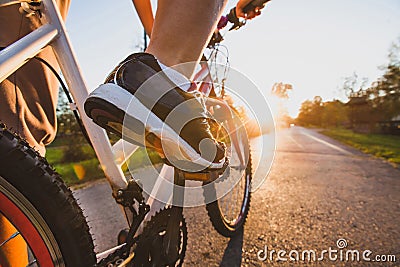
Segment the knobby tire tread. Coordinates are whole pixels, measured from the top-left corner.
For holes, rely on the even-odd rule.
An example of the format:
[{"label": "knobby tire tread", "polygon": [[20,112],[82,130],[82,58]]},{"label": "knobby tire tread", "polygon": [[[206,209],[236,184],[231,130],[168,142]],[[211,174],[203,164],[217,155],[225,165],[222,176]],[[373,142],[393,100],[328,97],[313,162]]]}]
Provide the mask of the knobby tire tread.
[{"label": "knobby tire tread", "polygon": [[87,223],[82,211],[72,193],[70,189],[65,185],[60,176],[49,164],[46,159],[40,156],[38,152],[31,148],[27,142],[17,135],[8,130],[4,124],[0,124],[0,175],[18,190],[37,210],[46,222],[57,241],[58,246],[60,247],[66,267],[87,267],[94,266],[96,259],[93,242]]}]

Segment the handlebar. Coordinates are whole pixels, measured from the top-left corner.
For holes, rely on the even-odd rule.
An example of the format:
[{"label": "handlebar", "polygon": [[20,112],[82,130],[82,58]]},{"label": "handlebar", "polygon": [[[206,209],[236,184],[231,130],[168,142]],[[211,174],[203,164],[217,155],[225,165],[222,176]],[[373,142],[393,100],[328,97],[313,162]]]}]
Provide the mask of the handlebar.
[{"label": "handlebar", "polygon": [[246,13],[253,11],[257,8],[262,9],[266,4],[266,3],[270,1],[271,0],[255,0],[251,2],[246,6],[244,7],[243,11]]},{"label": "handlebar", "polygon": [[[236,30],[240,28],[246,24],[246,21],[241,21],[238,17],[236,13],[236,7],[233,7],[226,16],[222,16],[219,21],[218,23],[216,33],[215,31],[213,35],[209,42],[208,46],[209,48],[214,47],[215,44],[222,42],[223,38],[220,32],[218,31],[220,30],[227,26],[228,22],[229,22],[233,24],[229,31],[234,30]],[[271,0],[254,0],[244,7],[243,11],[246,12],[246,13],[256,9],[256,8],[261,9]]]},{"label": "handlebar", "polygon": [[[236,7],[233,7],[227,15],[226,14],[227,21],[231,22],[233,24],[230,30],[236,30],[245,25],[245,21],[240,21],[236,13]],[[251,11],[255,11],[258,7],[258,9],[262,9],[266,4],[268,2],[272,0],[254,0],[244,7],[243,10],[246,14],[247,13]]]}]

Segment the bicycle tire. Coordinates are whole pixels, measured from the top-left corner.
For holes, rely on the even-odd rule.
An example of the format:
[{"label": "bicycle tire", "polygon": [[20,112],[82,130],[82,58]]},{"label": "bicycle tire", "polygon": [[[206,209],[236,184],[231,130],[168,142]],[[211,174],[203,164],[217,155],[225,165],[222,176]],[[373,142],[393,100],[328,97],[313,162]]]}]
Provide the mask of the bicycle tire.
[{"label": "bicycle tire", "polygon": [[[248,158],[246,167],[243,175],[245,183],[244,187],[243,198],[241,202],[240,211],[237,217],[233,220],[228,220],[221,209],[221,201],[223,197],[218,199],[215,184],[203,191],[203,193],[207,203],[206,208],[208,215],[213,226],[218,233],[226,237],[231,237],[235,235],[240,232],[244,225],[246,221],[250,207],[251,195],[250,186],[251,188],[252,172],[252,165],[250,149],[246,132],[246,142],[242,143],[242,145],[247,147],[244,151],[248,151]],[[208,203],[207,199],[217,199],[214,201]],[[237,115],[237,111],[232,107],[231,108]]]},{"label": "bicycle tire", "polygon": [[[21,138],[8,130],[4,124],[0,124],[0,197],[3,201],[0,205],[0,211],[15,227],[24,239],[41,266],[51,266],[82,267],[94,266],[96,262],[93,241],[85,218],[80,207],[71,192],[63,182],[59,174],[51,168],[47,161],[42,157]],[[31,233],[35,235],[33,239]],[[40,251],[36,255],[35,251]]]},{"label": "bicycle tire", "polygon": [[251,196],[250,187],[252,175],[251,172],[251,158],[249,158],[249,167],[246,168],[246,172],[245,175],[249,178],[246,178],[245,197],[242,202],[241,208],[242,212],[240,215],[239,219],[232,223],[224,217],[221,210],[219,200],[217,200],[206,205],[206,209],[208,213],[209,218],[213,226],[218,233],[226,237],[230,237],[234,236],[240,232],[244,225],[247,219],[248,213],[250,209]]}]

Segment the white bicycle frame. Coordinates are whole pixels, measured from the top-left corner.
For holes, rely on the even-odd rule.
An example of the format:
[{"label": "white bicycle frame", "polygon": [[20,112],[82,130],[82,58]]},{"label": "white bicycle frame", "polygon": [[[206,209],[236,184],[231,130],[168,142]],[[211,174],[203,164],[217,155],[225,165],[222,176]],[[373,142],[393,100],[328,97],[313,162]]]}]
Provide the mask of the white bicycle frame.
[{"label": "white bicycle frame", "polygon": [[[127,142],[121,139],[112,146],[105,130],[94,124],[86,115],[84,111],[84,103],[89,93],[88,89],[82,74],[74,52],[62,18],[54,0],[0,0],[0,7],[5,5],[18,3],[31,2],[36,2],[41,3],[40,9],[42,26],[0,51],[0,83],[28,61],[34,57],[43,49],[48,46],[51,46],[66,82],[75,102],[75,106],[81,116],[83,124],[107,179],[114,193],[117,193],[117,190],[125,188],[127,184],[127,180],[122,170],[122,166],[138,148],[138,146]],[[167,199],[172,196],[174,171],[173,167],[164,165],[146,203],[151,206],[151,211],[146,217],[148,218],[158,210],[166,204],[155,199],[155,196],[163,196],[162,199]],[[207,64],[203,62],[201,71],[198,72],[197,80],[204,83],[200,86],[201,91],[207,95],[211,89],[213,83]],[[132,215],[128,209],[121,209],[129,224]],[[106,255],[117,248],[116,247],[97,255],[98,259]],[[241,150],[236,140],[234,144],[236,150]],[[216,104],[224,105],[221,101]]]},{"label": "white bicycle frame", "polygon": [[[0,0],[0,6],[16,3],[31,2],[37,2],[41,3],[40,10],[42,15],[41,20],[42,26],[0,51],[0,83],[29,60],[38,54],[41,50],[47,46],[51,46],[54,52],[62,73],[75,102],[75,105],[81,116],[84,126],[108,181],[112,188],[115,194],[117,190],[127,187],[127,181],[121,167],[136,150],[138,146],[127,142],[121,139],[113,145],[111,145],[105,130],[94,124],[86,115],[84,111],[84,103],[89,93],[74,52],[62,18],[54,0]],[[168,199],[172,194],[172,187],[167,185],[173,183],[173,167],[164,165],[154,186],[147,202],[151,207],[152,212],[147,215],[147,217],[166,204],[156,201],[155,196],[163,195],[163,199]],[[202,70],[197,74],[205,76],[197,79],[204,82],[202,91],[207,94],[210,89],[209,87],[212,82],[209,72],[208,66],[202,64]],[[127,220],[129,220],[129,213]]]},{"label": "white bicycle frame", "polygon": [[[65,25],[54,0],[0,0],[0,6],[11,4],[29,2],[40,2],[41,20],[42,26],[0,51],[0,83],[23,65],[38,54],[41,50],[47,46],[51,46],[66,82],[75,102],[75,106],[78,110],[87,133],[90,140],[107,179],[114,193],[118,190],[126,187],[127,181],[121,167],[139,147],[121,139],[113,145],[111,145],[105,130],[96,125],[86,115],[84,111],[84,103],[89,94],[89,90],[82,74],[70,41]],[[171,199],[173,189],[174,169],[170,166],[164,165],[155,184],[150,193],[147,203],[151,207],[151,211],[146,215],[147,219],[166,204],[157,200],[154,196],[162,196],[161,199]],[[121,209],[128,222],[132,218],[129,209]],[[202,79],[209,83],[209,79]]]},{"label": "white bicycle frame", "polygon": [[[56,4],[54,0],[41,0],[41,20],[42,26],[0,51],[0,82],[1,82],[35,56],[44,48],[49,45],[51,46],[58,62],[62,73],[66,81],[82,119],[83,124],[93,145],[94,150],[101,165],[108,181],[114,191],[126,187],[127,181],[121,167],[139,146],[128,143],[122,139],[112,146],[107,135],[105,130],[94,124],[86,115],[84,111],[84,102],[89,94],[89,90],[83,77],[63,21]],[[5,5],[20,2],[28,2],[26,1],[14,1],[0,0],[0,5]]]}]

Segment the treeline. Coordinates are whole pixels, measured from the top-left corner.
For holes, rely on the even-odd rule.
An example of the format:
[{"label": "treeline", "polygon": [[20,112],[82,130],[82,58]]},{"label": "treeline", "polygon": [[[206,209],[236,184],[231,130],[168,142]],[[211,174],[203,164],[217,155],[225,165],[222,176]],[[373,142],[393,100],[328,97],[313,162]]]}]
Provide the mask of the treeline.
[{"label": "treeline", "polygon": [[312,100],[308,100],[302,103],[298,117],[296,121],[300,124],[305,125],[310,125],[322,127],[339,126],[344,126],[362,132],[400,133],[400,43],[393,46],[389,54],[390,63],[384,69],[384,74],[376,81],[372,83],[369,87],[365,87],[366,79],[359,80],[356,74],[350,77],[346,78],[343,87],[348,97],[347,102],[342,102],[338,100],[323,102],[321,97],[317,96]]},{"label": "treeline", "polygon": [[348,110],[345,104],[338,100],[323,102],[321,96],[317,96],[312,100],[307,100],[302,103],[299,114],[295,123],[306,126],[331,127],[335,127],[344,126],[348,123]]}]

